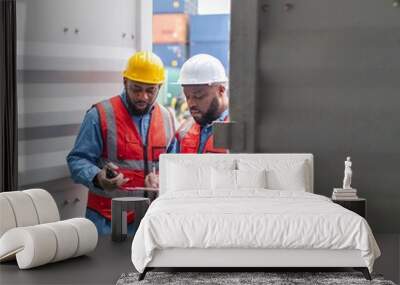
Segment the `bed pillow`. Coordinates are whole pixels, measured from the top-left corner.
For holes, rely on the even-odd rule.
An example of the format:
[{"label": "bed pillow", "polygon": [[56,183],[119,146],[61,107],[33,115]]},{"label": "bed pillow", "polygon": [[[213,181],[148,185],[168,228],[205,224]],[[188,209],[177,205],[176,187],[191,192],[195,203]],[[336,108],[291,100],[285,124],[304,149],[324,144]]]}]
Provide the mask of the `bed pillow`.
[{"label": "bed pillow", "polygon": [[266,188],[266,170],[240,170],[220,169],[212,168],[211,175],[212,190],[237,190],[241,188]]},{"label": "bed pillow", "polygon": [[243,188],[267,188],[267,171],[264,169],[260,170],[236,170],[236,179],[237,187],[238,189]]},{"label": "bed pillow", "polygon": [[278,190],[303,191],[304,193],[306,190],[306,183],[304,171],[303,167],[299,165],[299,167],[291,169],[287,169],[283,171],[275,169],[273,169],[267,172],[267,181],[268,181],[267,185],[267,189]]},{"label": "bed pillow", "polygon": [[228,159],[220,159],[216,160],[206,154],[202,158],[201,160],[191,159],[186,155],[184,154],[171,161],[170,160],[166,166],[167,175],[165,185],[165,191],[180,191],[191,190],[212,191],[211,178],[212,174],[211,172],[212,168],[219,169],[232,170],[236,168],[236,160]]},{"label": "bed pillow", "polygon": [[305,161],[287,160],[271,160],[267,161],[255,159],[251,160],[240,159],[238,162],[238,170],[255,170],[266,169],[266,188],[273,190],[306,191],[309,183],[310,183],[307,178],[307,169]]},{"label": "bed pillow", "polygon": [[197,189],[211,189],[211,176],[210,178],[211,167],[195,165],[189,165],[173,163],[168,164],[168,168],[167,191],[181,191]]},{"label": "bed pillow", "polygon": [[214,191],[217,190],[236,190],[236,170],[228,169],[220,169],[212,167],[211,174],[211,179],[212,183],[211,187]]}]

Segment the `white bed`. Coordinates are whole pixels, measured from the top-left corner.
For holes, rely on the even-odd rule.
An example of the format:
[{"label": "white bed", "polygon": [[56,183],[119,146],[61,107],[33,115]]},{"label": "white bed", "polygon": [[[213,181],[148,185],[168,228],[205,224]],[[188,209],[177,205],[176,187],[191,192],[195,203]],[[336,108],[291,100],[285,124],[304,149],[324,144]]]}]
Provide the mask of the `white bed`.
[{"label": "white bed", "polygon": [[347,267],[360,268],[368,279],[375,260],[381,254],[366,220],[358,215],[332,202],[327,198],[313,193],[313,156],[309,154],[209,154],[199,155],[167,154],[160,157],[160,197],[152,203],[141,223],[132,244],[132,262],[143,278],[147,270],[156,267]]}]

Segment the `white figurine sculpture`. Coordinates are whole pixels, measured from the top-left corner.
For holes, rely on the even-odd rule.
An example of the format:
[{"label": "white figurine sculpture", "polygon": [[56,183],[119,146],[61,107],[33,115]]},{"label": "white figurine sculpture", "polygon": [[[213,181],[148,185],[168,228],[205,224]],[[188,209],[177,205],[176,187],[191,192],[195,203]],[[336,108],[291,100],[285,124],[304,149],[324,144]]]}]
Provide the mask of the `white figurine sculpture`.
[{"label": "white figurine sculpture", "polygon": [[350,159],[352,158],[348,157],[347,158],[345,162],[344,161],[345,166],[344,175],[343,185],[343,189],[352,189],[351,185],[352,173],[352,168],[351,170],[352,163]]}]

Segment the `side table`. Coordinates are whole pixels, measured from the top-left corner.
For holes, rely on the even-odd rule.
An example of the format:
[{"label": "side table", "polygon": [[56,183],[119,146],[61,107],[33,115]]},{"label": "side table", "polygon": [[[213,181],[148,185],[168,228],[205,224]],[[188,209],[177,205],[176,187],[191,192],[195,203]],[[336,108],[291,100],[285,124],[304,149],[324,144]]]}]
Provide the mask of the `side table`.
[{"label": "side table", "polygon": [[332,199],[333,202],[338,204],[347,209],[352,211],[356,213],[364,218],[366,218],[366,199],[362,198],[356,198],[358,199],[344,200],[340,200]]},{"label": "side table", "polygon": [[132,210],[135,214],[134,227],[137,229],[139,226],[141,220],[144,216],[150,204],[150,199],[141,197],[122,197],[118,198],[113,198],[111,207],[112,209],[112,215],[111,219],[112,229],[112,241],[124,241],[127,237],[127,211]]}]

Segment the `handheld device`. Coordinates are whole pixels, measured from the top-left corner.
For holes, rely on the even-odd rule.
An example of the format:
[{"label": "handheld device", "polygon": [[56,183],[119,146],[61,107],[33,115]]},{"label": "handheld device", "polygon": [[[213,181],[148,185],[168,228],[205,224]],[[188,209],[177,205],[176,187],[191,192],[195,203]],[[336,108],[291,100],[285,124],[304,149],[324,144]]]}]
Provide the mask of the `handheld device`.
[{"label": "handheld device", "polygon": [[106,173],[106,178],[110,179],[114,178],[118,175],[115,171],[108,167],[107,166]]}]

